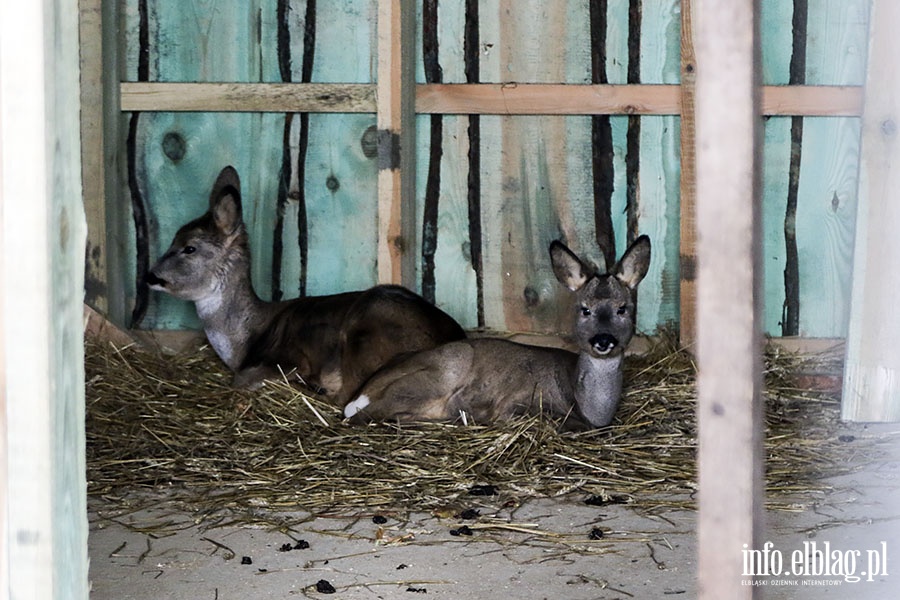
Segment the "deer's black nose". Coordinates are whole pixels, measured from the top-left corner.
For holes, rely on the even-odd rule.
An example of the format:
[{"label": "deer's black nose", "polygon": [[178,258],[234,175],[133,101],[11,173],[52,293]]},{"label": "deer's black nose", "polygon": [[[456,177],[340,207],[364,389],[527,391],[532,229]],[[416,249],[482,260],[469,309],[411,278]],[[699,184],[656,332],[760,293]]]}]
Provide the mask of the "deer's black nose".
[{"label": "deer's black nose", "polygon": [[164,279],[162,279],[157,276],[152,272],[148,272],[145,278],[146,285],[152,286],[165,287],[167,283]]},{"label": "deer's black nose", "polygon": [[607,334],[599,334],[590,339],[590,343],[593,349],[600,354],[605,354],[609,352],[618,345],[618,341],[614,336]]}]

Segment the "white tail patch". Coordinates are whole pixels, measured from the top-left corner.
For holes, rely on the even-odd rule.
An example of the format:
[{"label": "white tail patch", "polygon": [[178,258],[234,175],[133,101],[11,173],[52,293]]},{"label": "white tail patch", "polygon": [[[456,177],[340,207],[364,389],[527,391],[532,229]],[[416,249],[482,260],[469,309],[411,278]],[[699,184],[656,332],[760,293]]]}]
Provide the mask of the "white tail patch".
[{"label": "white tail patch", "polygon": [[352,417],[367,407],[370,403],[369,397],[365,395],[362,395],[349,403],[344,408],[344,414],[345,418],[350,418]]}]

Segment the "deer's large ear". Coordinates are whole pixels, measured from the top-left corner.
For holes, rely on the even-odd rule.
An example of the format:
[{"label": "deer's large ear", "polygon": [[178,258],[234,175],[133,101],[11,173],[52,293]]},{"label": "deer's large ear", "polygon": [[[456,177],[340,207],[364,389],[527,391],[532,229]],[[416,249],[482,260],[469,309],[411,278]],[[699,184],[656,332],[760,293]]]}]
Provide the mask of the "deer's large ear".
[{"label": "deer's large ear", "polygon": [[635,289],[648,272],[651,255],[651,244],[648,236],[642,235],[636,239],[626,251],[616,266],[615,275],[621,282],[631,289]]},{"label": "deer's large ear", "polygon": [[556,240],[551,243],[549,250],[554,273],[559,282],[572,291],[578,290],[586,283],[589,278],[588,272],[585,266],[577,256],[562,243]]},{"label": "deer's large ear", "polygon": [[209,206],[211,210],[215,208],[216,203],[229,187],[234,189],[239,197],[241,188],[239,175],[234,167],[230,166],[225,166],[220,172],[211,190],[209,200]]},{"label": "deer's large ear", "polygon": [[239,176],[233,167],[228,166],[221,171],[212,189],[210,196],[210,208],[217,228],[225,234],[230,234],[237,230],[242,223],[242,214]]}]

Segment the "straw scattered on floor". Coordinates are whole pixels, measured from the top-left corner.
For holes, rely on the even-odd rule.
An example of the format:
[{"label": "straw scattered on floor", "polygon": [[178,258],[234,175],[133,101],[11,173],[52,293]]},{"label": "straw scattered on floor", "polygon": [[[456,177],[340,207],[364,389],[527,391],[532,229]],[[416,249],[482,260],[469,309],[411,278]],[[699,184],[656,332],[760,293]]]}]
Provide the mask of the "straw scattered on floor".
[{"label": "straw scattered on floor", "polygon": [[[694,366],[690,355],[663,341],[644,356],[629,358],[626,376],[627,392],[613,427],[579,434],[558,434],[554,423],[531,417],[494,425],[349,426],[342,424],[339,410],[284,383],[267,384],[261,391],[234,391],[230,386],[231,375],[208,349],[172,357],[88,341],[86,349],[88,462],[89,494],[113,501],[139,490],[161,491],[192,506],[246,512],[283,509],[317,511],[388,507],[410,510],[434,510],[451,505],[472,491],[496,492],[515,501],[574,493],[596,500],[659,505],[667,496],[686,506],[693,503],[688,494],[695,490],[696,440]],[[771,351],[766,355],[766,431],[767,489],[770,506],[784,509],[801,508],[796,499],[824,489],[820,478],[849,471],[862,454],[878,452],[875,444],[860,435],[848,435],[838,421],[838,403],[834,398],[797,389],[794,374],[804,366],[798,356]]]}]

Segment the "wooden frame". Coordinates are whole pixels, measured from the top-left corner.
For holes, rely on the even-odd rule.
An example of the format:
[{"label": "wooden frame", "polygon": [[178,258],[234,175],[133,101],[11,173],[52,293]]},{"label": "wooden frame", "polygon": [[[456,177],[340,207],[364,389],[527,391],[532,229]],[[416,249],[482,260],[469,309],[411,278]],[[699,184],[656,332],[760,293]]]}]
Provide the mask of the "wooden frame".
[{"label": "wooden frame", "polygon": [[[415,114],[570,115],[610,114],[627,115],[682,115],[686,81],[679,85],[632,84],[628,85],[538,84],[516,83],[492,84],[419,84],[415,86]],[[377,98],[392,98],[397,92],[393,89],[378,89],[376,84],[262,83],[204,83],[122,82],[120,111],[283,112],[339,113],[376,113],[381,105]],[[860,116],[862,112],[862,88],[858,86],[763,86],[761,112],[766,115],[841,116]]]},{"label": "wooden frame", "polygon": [[695,117],[696,133],[697,306],[696,319],[698,377],[698,479],[700,490],[698,532],[699,560],[699,599],[758,598],[759,588],[741,584],[751,573],[743,573],[742,548],[759,548],[764,503],[762,434],[760,302],[761,288],[761,207],[757,199],[761,184],[760,60],[758,14],[755,3],[729,0],[701,0],[692,14],[696,57]]}]

